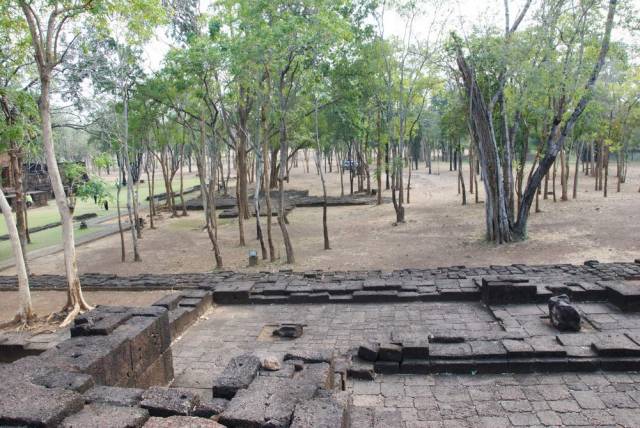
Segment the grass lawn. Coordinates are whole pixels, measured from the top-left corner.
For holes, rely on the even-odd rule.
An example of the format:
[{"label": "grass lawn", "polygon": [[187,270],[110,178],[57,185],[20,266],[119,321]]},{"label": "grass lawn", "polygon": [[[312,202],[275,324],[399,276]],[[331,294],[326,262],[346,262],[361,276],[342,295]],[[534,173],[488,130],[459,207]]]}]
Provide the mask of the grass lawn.
[{"label": "grass lawn", "polygon": [[[28,210],[28,224],[30,228],[60,221],[60,217],[54,200],[50,200],[48,205],[44,207],[33,208]],[[80,215],[90,213],[96,213],[100,218],[116,213],[116,190],[114,184],[110,190],[112,198],[109,204],[109,212],[100,205],[96,205],[92,200],[77,200],[74,215]],[[28,247],[28,251],[54,245],[61,242],[61,226],[31,234],[32,243]],[[0,260],[4,260],[12,256],[10,241],[0,241]],[[147,207],[148,183],[141,183],[139,187],[141,205]],[[199,179],[195,177],[189,177],[184,179],[184,188],[187,189],[199,183]],[[165,192],[164,181],[160,178],[156,179],[154,191],[156,194]],[[126,189],[122,189],[120,195],[121,208],[124,214],[126,210]],[[96,227],[92,227],[87,230],[80,231],[77,224],[75,229],[76,237],[96,231]],[[0,236],[7,233],[6,222],[0,221]],[[179,190],[179,180],[173,180],[174,191]],[[186,195],[187,200],[195,195]]]},{"label": "grass lawn", "polygon": [[[61,243],[62,230],[61,226],[44,230],[32,235],[32,243],[27,245],[27,251],[32,251]],[[12,249],[9,241],[0,241],[0,260],[4,261],[5,260],[13,257]],[[76,238],[95,232],[99,227],[94,227],[80,231],[78,224],[74,229],[74,235]]]}]

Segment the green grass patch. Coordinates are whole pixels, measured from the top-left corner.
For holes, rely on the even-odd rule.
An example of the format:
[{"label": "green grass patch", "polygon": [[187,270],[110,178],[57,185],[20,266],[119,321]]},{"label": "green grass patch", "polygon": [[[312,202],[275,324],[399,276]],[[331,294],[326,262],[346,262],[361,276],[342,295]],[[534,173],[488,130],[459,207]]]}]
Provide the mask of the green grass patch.
[{"label": "green grass patch", "polygon": [[[58,244],[62,242],[62,230],[61,226],[49,229],[31,235],[32,243],[27,245],[27,251],[32,251]],[[13,257],[13,254],[10,241],[6,240],[7,241],[0,241],[0,260],[4,261],[5,260]],[[74,235],[76,239],[83,236],[100,230],[99,226],[83,230],[79,230],[79,225],[74,228]]]},{"label": "green grass patch", "polygon": [[[54,200],[50,200],[48,205],[44,207],[33,208],[28,210],[28,225],[31,228],[60,221],[60,217]],[[109,211],[105,210],[102,205],[96,205],[92,200],[88,201],[77,200],[74,215],[80,215],[90,213],[97,213],[99,218],[116,213],[116,191],[115,184],[110,183],[109,188],[112,199],[109,203]],[[149,196],[148,185],[146,182],[139,185],[139,198],[142,206],[145,207],[149,203],[145,200]],[[195,177],[191,177],[184,180],[184,185],[185,189],[189,188],[199,183],[199,179]],[[156,179],[154,193],[161,193],[165,192],[165,187],[162,179]],[[125,212],[127,195],[126,189],[122,189],[120,195],[121,208]],[[3,220],[0,224],[0,235],[6,234],[7,230],[5,222]],[[174,181],[174,190],[179,190],[179,181]],[[33,234],[32,238],[44,232],[38,232]],[[194,196],[190,194],[185,197],[187,199]]]}]

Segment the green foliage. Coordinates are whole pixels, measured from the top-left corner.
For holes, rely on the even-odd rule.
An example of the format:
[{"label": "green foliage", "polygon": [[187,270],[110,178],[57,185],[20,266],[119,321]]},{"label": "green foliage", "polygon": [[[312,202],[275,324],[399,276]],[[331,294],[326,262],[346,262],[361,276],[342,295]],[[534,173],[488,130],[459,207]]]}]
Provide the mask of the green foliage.
[{"label": "green foliage", "polygon": [[75,195],[82,200],[93,200],[100,204],[106,201],[112,201],[113,197],[109,191],[107,183],[99,178],[95,177],[83,182],[79,185],[78,185],[75,191]]}]

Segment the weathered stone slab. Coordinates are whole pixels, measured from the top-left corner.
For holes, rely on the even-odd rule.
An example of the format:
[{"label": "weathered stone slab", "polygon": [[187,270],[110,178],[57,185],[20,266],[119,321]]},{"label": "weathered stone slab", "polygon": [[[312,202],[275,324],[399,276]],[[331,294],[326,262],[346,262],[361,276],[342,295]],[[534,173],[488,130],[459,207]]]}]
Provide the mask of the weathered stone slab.
[{"label": "weathered stone slab", "polygon": [[379,360],[374,363],[374,370],[376,373],[387,374],[396,374],[400,372],[400,363],[391,361],[383,361]]},{"label": "weathered stone slab", "polygon": [[401,412],[396,409],[384,409],[376,408],[374,411],[373,423],[372,428],[399,428],[403,427],[402,416]]},{"label": "weathered stone slab", "polygon": [[31,379],[31,383],[49,388],[61,388],[75,391],[82,394],[89,389],[94,386],[94,379],[89,375],[81,373],[69,371],[52,367],[43,367],[38,373],[33,375]]},{"label": "weathered stone slab", "polygon": [[51,427],[56,426],[66,417],[82,409],[84,402],[81,395],[73,391],[57,388],[48,388],[30,383],[19,373],[14,372],[15,368],[10,366],[0,368],[0,425],[17,426],[38,426]]},{"label": "weathered stone slab", "polygon": [[186,307],[178,306],[177,308],[169,312],[169,321],[171,338],[174,340],[178,337],[192,324],[198,319],[198,311],[193,307]]},{"label": "weathered stone slab", "polygon": [[146,428],[186,428],[184,427],[193,428],[226,428],[222,425],[213,420],[199,417],[183,416],[173,416],[167,418],[155,417],[151,417],[144,426]]},{"label": "weathered stone slab", "polygon": [[207,400],[201,400],[193,412],[193,416],[208,418],[221,414],[228,406],[229,400],[224,399],[220,398],[215,398]]},{"label": "weathered stone slab", "polygon": [[224,425],[235,427],[264,427],[283,428],[289,426],[295,406],[300,402],[307,400],[313,397],[318,387],[308,382],[299,382],[296,378],[292,379],[260,376],[246,389],[239,390],[236,395],[230,402],[228,407],[221,415],[219,421]]},{"label": "weathered stone slab", "polygon": [[507,356],[510,358],[514,357],[519,358],[526,358],[533,357],[535,354],[533,347],[528,343],[522,340],[504,339],[506,340],[502,340],[502,344],[507,352]]},{"label": "weathered stone slab", "polygon": [[429,355],[429,344],[427,340],[423,341],[404,341],[402,348],[402,359],[427,359]]},{"label": "weathered stone slab", "polygon": [[367,361],[374,362],[378,359],[378,355],[380,344],[373,342],[369,342],[369,343],[359,346],[357,354],[362,359]]},{"label": "weathered stone slab", "polygon": [[440,359],[465,359],[470,358],[472,354],[471,350],[471,346],[467,343],[450,343],[448,344],[432,343],[429,348],[429,353],[431,358]]},{"label": "weathered stone slab", "polygon": [[562,357],[566,356],[566,350],[558,342],[555,336],[540,336],[526,339],[525,341],[532,347],[536,357]]},{"label": "weathered stone slab", "polygon": [[140,406],[148,410],[151,416],[157,416],[166,417],[175,415],[184,416],[192,415],[200,402],[200,397],[189,391],[177,388],[152,387],[143,392],[142,399]]},{"label": "weathered stone slab", "polygon": [[471,349],[471,354],[474,359],[507,358],[507,351],[500,341],[488,340],[478,340],[469,342]]},{"label": "weathered stone slab", "polygon": [[97,403],[101,403],[124,407],[127,406],[137,406],[141,401],[144,390],[136,388],[127,388],[97,385],[82,394],[86,404]]},{"label": "weathered stone slab", "polygon": [[614,334],[600,333],[592,344],[592,348],[601,356],[606,357],[629,357],[640,356],[640,346],[628,337],[622,334]]},{"label": "weathered stone slab", "polygon": [[101,335],[107,335],[113,332],[116,328],[124,323],[131,317],[131,313],[127,311],[117,313],[108,312],[109,308],[105,307],[99,307],[76,318],[73,326],[70,330],[72,337],[80,336]]},{"label": "weathered stone slab", "polygon": [[306,363],[331,363],[333,359],[333,353],[331,350],[323,349],[316,349],[312,350],[295,350],[287,352],[284,357],[284,361],[291,360],[298,360],[302,361]]},{"label": "weathered stone slab", "polygon": [[512,281],[507,278],[499,279],[495,279],[483,277],[482,280],[481,292],[482,300],[487,304],[523,303],[535,301],[537,290],[537,286],[519,281]]},{"label": "weathered stone slab", "polygon": [[385,344],[381,344],[378,351],[378,360],[387,361],[394,361],[398,362],[402,360],[402,347],[398,345],[394,344],[387,343]]},{"label": "weathered stone slab", "polygon": [[350,378],[365,380],[375,380],[375,374],[373,364],[372,362],[365,361],[358,358],[354,358],[351,363],[351,366],[348,368],[347,373]]},{"label": "weathered stone slab", "polygon": [[318,428],[336,428],[345,427],[347,422],[346,417],[346,409],[338,402],[331,398],[317,398],[301,402],[295,406],[291,428],[307,428],[311,427]]},{"label": "weathered stone slab", "polygon": [[149,418],[149,414],[147,410],[136,407],[122,407],[100,403],[86,405],[81,411],[68,417],[59,425],[64,428],[137,428],[142,427]]},{"label": "weathered stone slab", "polygon": [[213,397],[232,399],[239,389],[244,389],[248,387],[254,379],[261,365],[260,359],[257,356],[249,354],[244,354],[231,359],[223,371],[221,375],[216,378],[213,383]]},{"label": "weathered stone slab", "polygon": [[157,306],[166,308],[167,310],[171,310],[175,309],[182,298],[182,294],[180,292],[176,292],[165,296],[153,303],[152,306]]},{"label": "weathered stone slab", "polygon": [[428,374],[430,371],[430,364],[429,360],[423,359],[416,359],[404,358],[400,365],[400,372],[408,374]]},{"label": "weathered stone slab", "polygon": [[350,428],[391,428],[402,427],[402,421],[401,414],[398,410],[382,409],[367,407],[355,406],[351,408],[350,415]]},{"label": "weathered stone slab", "polygon": [[640,310],[640,281],[607,281],[598,283],[606,288],[608,292],[609,300],[623,311],[636,311]]}]

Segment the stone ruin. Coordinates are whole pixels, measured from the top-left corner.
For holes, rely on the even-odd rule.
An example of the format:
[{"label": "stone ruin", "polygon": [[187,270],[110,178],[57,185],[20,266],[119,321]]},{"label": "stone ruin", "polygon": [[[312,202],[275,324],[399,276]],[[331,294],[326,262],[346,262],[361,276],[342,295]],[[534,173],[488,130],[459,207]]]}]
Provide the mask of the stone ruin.
[{"label": "stone ruin", "polygon": [[[91,276],[92,281],[119,289],[146,289],[148,281],[158,288],[183,288],[145,308],[103,306],[76,318],[67,339],[55,335],[50,343],[32,348],[0,335],[0,355],[5,363],[0,365],[0,426],[129,427],[401,427],[400,411],[352,404],[348,384],[350,379],[374,380],[378,374],[432,374],[449,373],[482,374],[552,372],[640,371],[640,263],[602,264],[588,261],[584,266],[562,265],[541,267],[521,266],[478,268],[459,267],[392,272],[326,272],[239,274],[229,272],[196,275],[128,278]],[[435,330],[427,334],[400,327],[377,333],[357,345],[346,343],[347,351],[299,346],[308,334],[302,323],[279,323],[269,332],[288,339],[274,344],[288,349],[281,355],[265,355],[254,352],[243,352],[232,355],[220,373],[211,373],[213,387],[205,394],[169,386],[175,377],[172,344],[215,304],[319,303],[409,302],[457,302],[461,305],[478,302],[499,328],[489,329],[461,312],[461,321],[474,328],[453,331]],[[562,294],[571,297],[571,306],[580,317],[580,332],[562,329],[543,309],[551,298],[552,305],[570,305]],[[213,331],[209,334],[224,336],[225,331]]]}]

